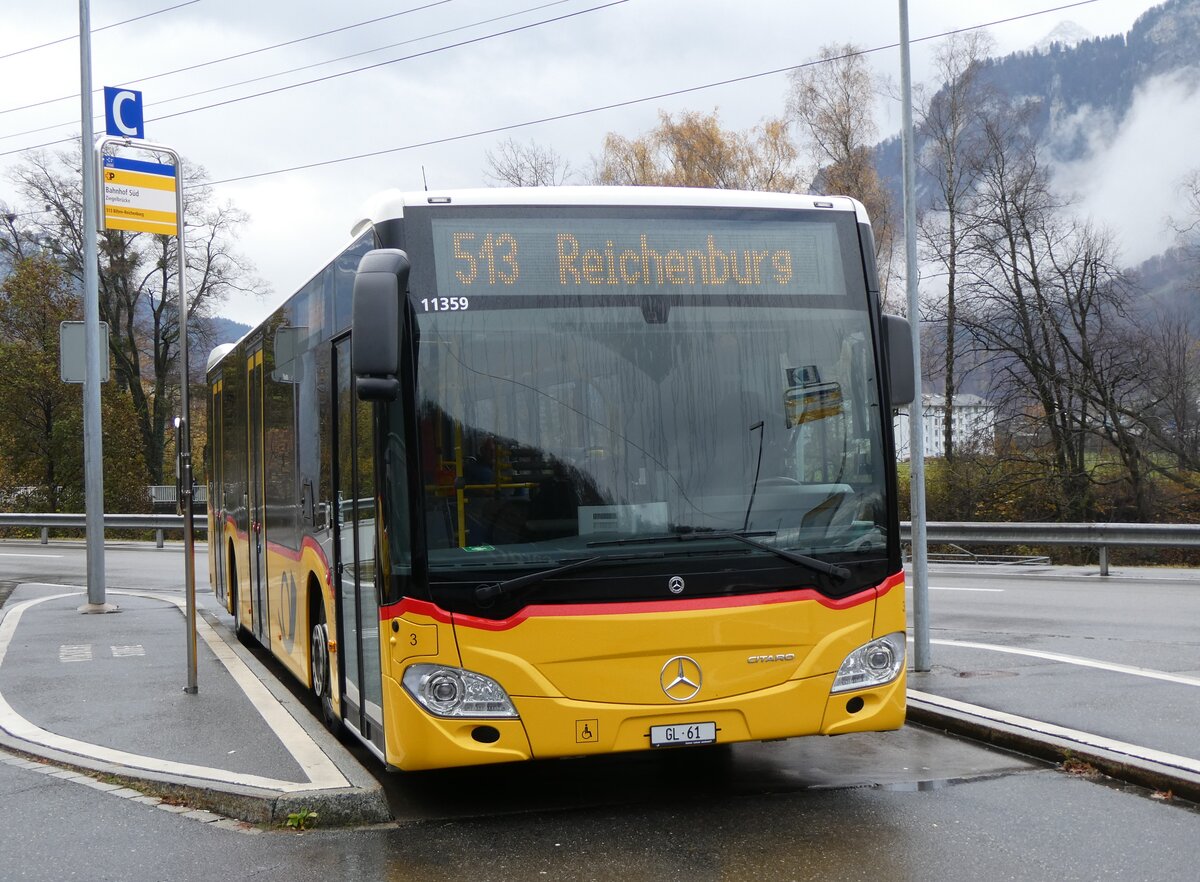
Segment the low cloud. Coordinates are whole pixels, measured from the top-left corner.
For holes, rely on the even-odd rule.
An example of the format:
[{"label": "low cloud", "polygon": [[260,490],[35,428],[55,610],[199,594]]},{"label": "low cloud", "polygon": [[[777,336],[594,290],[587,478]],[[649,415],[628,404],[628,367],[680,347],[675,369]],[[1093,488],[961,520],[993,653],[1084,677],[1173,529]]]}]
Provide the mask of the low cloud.
[{"label": "low cloud", "polygon": [[[1196,125],[1200,115],[1200,69],[1193,68],[1152,79],[1136,91],[1130,111],[1117,126],[1105,113],[1092,120],[1087,135],[1089,147],[1086,159],[1056,167],[1054,181],[1057,189],[1073,197],[1078,214],[1110,229],[1116,236],[1124,262],[1130,266],[1163,252],[1174,241],[1168,218],[1179,215],[1181,181],[1188,172],[1200,167],[1200,159],[1195,150]],[[1068,120],[1068,125],[1088,125],[1086,113]]]}]

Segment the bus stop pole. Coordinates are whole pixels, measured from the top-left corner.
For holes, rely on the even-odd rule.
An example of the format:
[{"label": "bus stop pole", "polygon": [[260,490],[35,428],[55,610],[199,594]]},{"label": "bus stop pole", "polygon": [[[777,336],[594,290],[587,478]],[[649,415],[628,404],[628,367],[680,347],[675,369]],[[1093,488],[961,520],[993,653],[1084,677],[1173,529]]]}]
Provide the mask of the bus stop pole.
[{"label": "bus stop pole", "polygon": [[919,277],[916,234],[914,133],[912,120],[911,75],[907,0],[899,0],[902,97],[903,194],[908,315],[912,334],[913,374],[916,382],[914,400],[910,410],[910,485],[913,616],[913,668],[919,672],[930,671],[930,640],[924,458],[923,403],[921,376]]},{"label": "bus stop pole", "polygon": [[187,318],[188,312],[186,277],[185,230],[182,162],[180,156],[174,153],[176,176],[178,289],[179,303],[179,348],[181,421],[178,434],[177,453],[179,463],[180,485],[179,497],[184,519],[185,581],[187,620],[187,655],[188,677],[184,692],[190,694],[198,694],[197,669],[197,623],[193,515],[193,472],[190,437],[190,410]]}]

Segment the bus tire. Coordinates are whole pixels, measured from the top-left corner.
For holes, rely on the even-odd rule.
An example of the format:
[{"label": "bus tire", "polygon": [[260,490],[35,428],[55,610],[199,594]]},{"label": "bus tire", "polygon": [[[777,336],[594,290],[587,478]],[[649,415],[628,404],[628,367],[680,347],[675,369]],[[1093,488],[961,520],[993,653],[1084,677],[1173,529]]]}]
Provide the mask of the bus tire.
[{"label": "bus tire", "polygon": [[312,624],[309,655],[311,687],[314,697],[320,708],[322,719],[327,729],[336,734],[340,729],[340,720],[337,715],[333,703],[328,628],[323,604],[318,602],[316,615]]},{"label": "bus tire", "polygon": [[228,575],[228,595],[229,611],[233,614],[235,636],[243,642],[248,632],[242,625],[240,621],[239,596],[239,590],[236,560],[233,543],[229,541],[226,562],[226,567]]}]

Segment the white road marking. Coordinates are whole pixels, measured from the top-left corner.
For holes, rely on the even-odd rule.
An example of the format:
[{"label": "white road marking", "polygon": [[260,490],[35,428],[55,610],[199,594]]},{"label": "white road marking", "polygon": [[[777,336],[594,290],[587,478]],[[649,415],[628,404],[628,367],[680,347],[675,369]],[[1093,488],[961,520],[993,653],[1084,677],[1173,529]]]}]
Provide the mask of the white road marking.
[{"label": "white road marking", "polygon": [[1195,774],[1200,773],[1200,760],[1180,756],[1044,722],[910,689],[907,695],[935,706],[968,714],[991,721],[1003,723],[1037,733],[1065,739],[1078,743],[1188,771]]},{"label": "white road marking", "polygon": [[57,554],[18,553],[4,552],[0,552],[0,557],[34,558],[48,558],[61,559],[65,555]]},{"label": "white road marking", "polygon": [[82,645],[60,645],[59,650],[59,662],[72,662],[91,661],[93,658],[93,647],[89,644]]},{"label": "white road marking", "polygon": [[145,656],[145,650],[142,644],[132,644],[130,645],[115,645],[109,647],[113,658],[121,658]]},{"label": "white road marking", "polygon": [[1191,686],[1200,686],[1200,678],[1196,677],[1110,662],[1059,653],[966,641],[935,639],[930,643],[941,645],[984,650],[1024,656],[1137,676]]},{"label": "white road marking", "polygon": [[[335,765],[202,617],[197,617],[197,630],[308,777],[307,784],[144,756],[81,741],[42,729],[17,714],[0,693],[0,726],[14,737],[54,749],[102,761],[155,772],[262,788],[279,792],[290,792],[347,787],[349,783]],[[28,600],[5,608],[0,623],[0,666],[2,664],[24,611],[38,603],[79,595],[75,591]],[[183,613],[184,599],[150,593],[131,591],[111,591],[108,593],[139,596],[175,604]]]}]

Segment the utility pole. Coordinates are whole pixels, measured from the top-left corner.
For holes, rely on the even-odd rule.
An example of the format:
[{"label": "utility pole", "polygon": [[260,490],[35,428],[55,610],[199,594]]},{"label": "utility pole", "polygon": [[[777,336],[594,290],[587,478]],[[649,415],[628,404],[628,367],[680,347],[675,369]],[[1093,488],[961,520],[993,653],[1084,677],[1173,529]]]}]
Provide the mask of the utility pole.
[{"label": "utility pole", "polygon": [[83,385],[86,554],[86,578],[88,602],[78,609],[85,613],[115,612],[120,607],[106,602],[104,552],[104,505],[101,408],[100,399],[101,367],[97,247],[97,181],[95,165],[90,160],[93,141],[89,0],[80,0],[81,138],[83,212],[85,345],[86,375]]},{"label": "utility pole", "polygon": [[919,275],[916,235],[915,177],[915,157],[907,0],[899,0],[902,91],[902,126],[903,192],[908,316],[912,333],[913,373],[915,380],[915,394],[909,421],[910,433],[910,489],[914,652],[913,666],[918,673],[930,670],[930,646],[924,454],[923,403],[921,377]]}]

